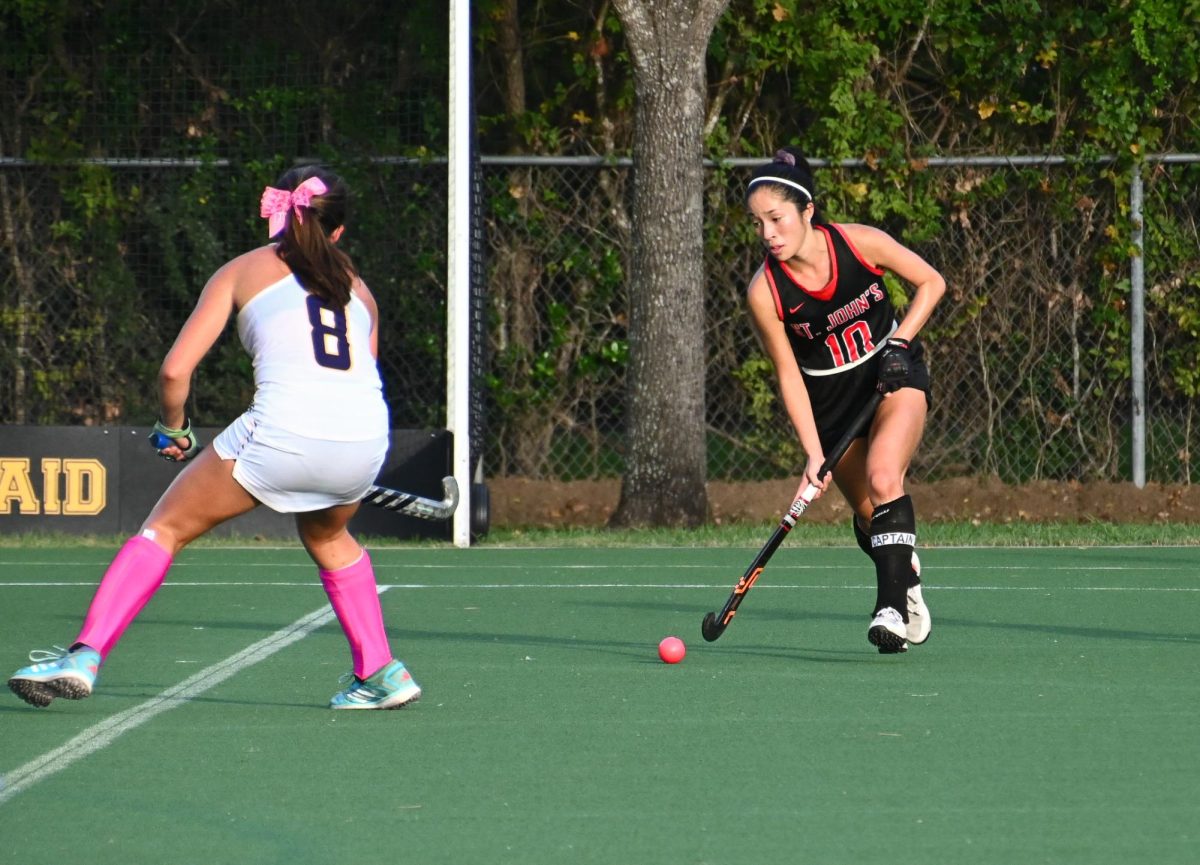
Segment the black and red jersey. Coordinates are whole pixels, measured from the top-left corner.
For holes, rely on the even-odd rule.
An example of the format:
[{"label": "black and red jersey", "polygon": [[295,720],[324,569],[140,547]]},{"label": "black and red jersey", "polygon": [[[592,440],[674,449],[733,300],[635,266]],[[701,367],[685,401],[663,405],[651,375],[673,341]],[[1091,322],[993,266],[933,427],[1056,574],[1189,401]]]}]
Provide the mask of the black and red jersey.
[{"label": "black and red jersey", "polygon": [[866,263],[837,224],[813,225],[824,236],[830,256],[831,276],[827,285],[816,289],[800,285],[790,271],[773,256],[768,255],[764,270],[773,295],[777,313],[783,324],[799,366],[809,376],[834,375],[857,367],[876,353],[896,327],[895,310],[883,281],[883,270]]}]

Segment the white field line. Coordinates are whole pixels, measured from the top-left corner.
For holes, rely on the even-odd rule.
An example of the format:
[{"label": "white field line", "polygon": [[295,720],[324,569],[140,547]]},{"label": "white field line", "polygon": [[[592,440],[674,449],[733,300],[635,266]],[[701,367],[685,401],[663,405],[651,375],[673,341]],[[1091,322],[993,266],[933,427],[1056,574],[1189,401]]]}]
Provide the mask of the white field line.
[{"label": "white field line", "polygon": [[[957,550],[993,552],[1054,551],[1085,552],[1111,550],[1157,550],[1196,549],[1195,543],[1154,544],[1075,544],[1022,544],[1010,546],[991,544],[953,544],[919,545],[919,548],[940,551]],[[499,545],[475,546],[465,550],[455,550],[450,554],[463,556],[537,552],[589,551],[600,547],[538,545]],[[296,542],[277,544],[226,544],[192,547],[199,552],[215,551],[224,552],[295,552],[301,549]],[[753,552],[757,547],[745,544],[713,545],[656,545],[647,546],[616,546],[603,548],[636,551],[672,551],[747,550]],[[371,544],[371,551],[386,554],[396,552],[401,554],[437,552],[439,548],[431,546],[407,548],[402,546],[379,546]],[[858,549],[847,544],[829,544],[814,549],[833,551]],[[120,545],[112,545],[106,555],[111,556]],[[19,544],[9,544],[6,548],[21,548]],[[93,549],[107,549],[96,545]]]},{"label": "white field line", "polygon": [[[594,589],[687,590],[716,590],[732,588],[732,580],[718,583],[664,583],[582,582],[560,583],[458,583],[438,584],[416,583],[379,583],[379,590],[395,589],[410,590],[586,590]],[[923,580],[924,587],[940,591],[1048,592],[1059,591],[1152,593],[1157,592],[1200,592],[1200,586],[1165,587],[1143,586],[1074,586],[954,585],[941,584]],[[193,582],[167,580],[162,589],[230,587],[258,588],[271,587],[294,588],[317,588],[320,584],[315,581],[310,583],[243,581],[201,581]],[[876,588],[874,584],[811,584],[757,583],[758,591],[775,590],[857,591]],[[32,582],[0,582],[0,590],[8,588],[95,587],[95,581],[64,582],[60,581]]]},{"label": "white field line", "polygon": [[239,673],[303,638],[334,618],[333,610],[327,606],[298,620],[264,639],[192,676],[138,705],[113,715],[83,731],[62,745],[9,772],[0,775],[0,806],[39,781],[65,769],[74,763],[106,747],[123,734],[149,721],[158,715],[182,705]]},{"label": "white field line", "polygon": [[[37,782],[106,747],[121,735],[147,722],[159,714],[179,706],[294,643],[334,619],[330,607],[323,607],[236,654],[207,668],[145,702],[112,716],[82,732],[61,746],[0,777],[0,805]],[[729,587],[727,582],[716,584],[680,583],[479,583],[450,585],[414,583],[379,584],[380,593],[392,589],[425,590],[479,590],[684,589],[715,590]],[[1004,586],[944,586],[928,584],[939,591],[1029,591],[1170,592],[1200,592],[1200,587]],[[317,583],[205,582],[170,581],[163,587],[315,587]],[[766,584],[757,588],[780,590],[860,590],[871,587],[864,585],[792,584]],[[4,582],[0,587],[74,587],[95,585],[94,581],[56,582]],[[1146,568],[1042,568],[1038,570],[1147,570]],[[1024,570],[1006,566],[1005,570]],[[545,566],[550,570],[563,566]]]},{"label": "white field line", "polygon": [[[1195,562],[1181,562],[1165,565],[1105,565],[1078,563],[1068,565],[1020,564],[980,564],[927,566],[926,571],[945,570],[995,571],[1016,572],[1033,571],[1044,573],[1131,571],[1142,572],[1169,572],[1184,571],[1195,573],[1200,562],[1200,547]],[[490,571],[542,572],[547,571],[661,571],[728,570],[728,566],[708,562],[700,563],[582,563],[508,564],[489,562],[485,567]],[[395,570],[414,571],[459,571],[477,565],[461,561],[440,563],[396,563],[374,560],[372,564],[376,572]],[[0,560],[0,568],[9,567],[22,569],[76,567],[93,569],[104,566],[108,561],[16,561]],[[771,564],[770,572],[793,571],[861,571],[864,563],[844,564],[801,564],[781,561]],[[237,570],[252,570],[268,568],[279,570],[298,569],[313,572],[315,566],[307,562],[237,562]],[[171,575],[195,568],[212,568],[215,564],[206,562],[177,562],[172,565]],[[21,584],[0,581],[0,586]],[[290,585],[294,583],[276,583],[280,585]]]}]

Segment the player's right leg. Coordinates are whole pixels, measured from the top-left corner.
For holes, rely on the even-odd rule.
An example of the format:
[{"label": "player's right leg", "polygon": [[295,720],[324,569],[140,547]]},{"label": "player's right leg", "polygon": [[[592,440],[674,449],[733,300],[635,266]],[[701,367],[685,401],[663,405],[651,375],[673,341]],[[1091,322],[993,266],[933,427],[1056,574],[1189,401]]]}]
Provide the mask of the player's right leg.
[{"label": "player's right leg", "polygon": [[346,687],[331,698],[330,708],[337,710],[360,709],[396,709],[403,708],[417,701],[423,693],[401,660],[394,659],[375,673],[365,678],[361,678],[353,674],[348,674],[341,679]]},{"label": "player's right leg", "polygon": [[352,671],[342,678],[346,687],[331,698],[330,707],[334,709],[388,709],[401,708],[419,699],[422,691],[403,664],[393,657],[385,630],[377,585],[370,556],[347,531],[346,524],[358,507],[356,503],[296,515],[296,523],[303,544],[317,565],[320,579],[349,644],[352,658]]},{"label": "player's right leg", "polygon": [[[907,650],[903,575],[898,572],[896,556],[880,548],[868,537],[865,543],[860,541],[860,545],[871,558],[875,566],[877,592],[868,631],[868,640],[883,653],[899,653]],[[834,472],[835,482],[856,514],[866,514],[869,523],[874,512],[867,476],[867,439],[860,438],[853,442]]]}]

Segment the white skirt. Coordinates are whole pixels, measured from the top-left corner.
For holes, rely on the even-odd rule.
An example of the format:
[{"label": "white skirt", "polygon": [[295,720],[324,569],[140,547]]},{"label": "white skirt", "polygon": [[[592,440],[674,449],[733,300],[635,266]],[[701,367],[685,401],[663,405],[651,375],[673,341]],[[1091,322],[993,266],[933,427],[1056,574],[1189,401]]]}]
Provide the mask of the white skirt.
[{"label": "white skirt", "polygon": [[234,421],[213,440],[212,447],[223,460],[235,460],[233,478],[255,498],[272,510],[282,513],[308,512],[360,501],[377,477],[386,457],[389,441],[387,435],[371,440],[347,442],[308,438],[273,428],[248,411]]}]

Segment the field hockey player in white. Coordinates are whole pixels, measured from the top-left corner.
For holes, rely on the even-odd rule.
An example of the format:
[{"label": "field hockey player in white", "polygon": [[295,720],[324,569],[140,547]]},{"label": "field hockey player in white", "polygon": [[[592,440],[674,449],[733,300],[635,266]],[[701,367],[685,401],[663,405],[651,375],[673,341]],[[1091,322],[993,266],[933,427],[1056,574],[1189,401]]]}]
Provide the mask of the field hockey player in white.
[{"label": "field hockey player in white", "polygon": [[[389,709],[411,704],[422,692],[388,645],[371,559],[346,528],[383,464],[389,444],[389,416],[377,367],[378,311],[374,299],[349,257],[336,246],[344,231],[348,191],[342,179],[324,167],[310,165],[293,169],[264,191],[259,205],[271,242],[230,260],[210,278],[159,371],[160,415],[149,442],[162,458],[187,464],[158,501],[137,535],[127,540],[103,576],[76,640],[65,650],[32,652],[30,665],[18,670],[7,683],[25,702],[46,707],[54,698],[79,699],[90,696],[100,669],[121,636],[163,582],[174,556],[190,542],[219,524],[261,505],[294,516],[300,540],[316,565],[322,583],[351,647],[352,671],[329,705],[335,709]],[[236,312],[239,338],[253,359],[255,392],[252,406],[201,450],[185,410],[193,373]]]}]

